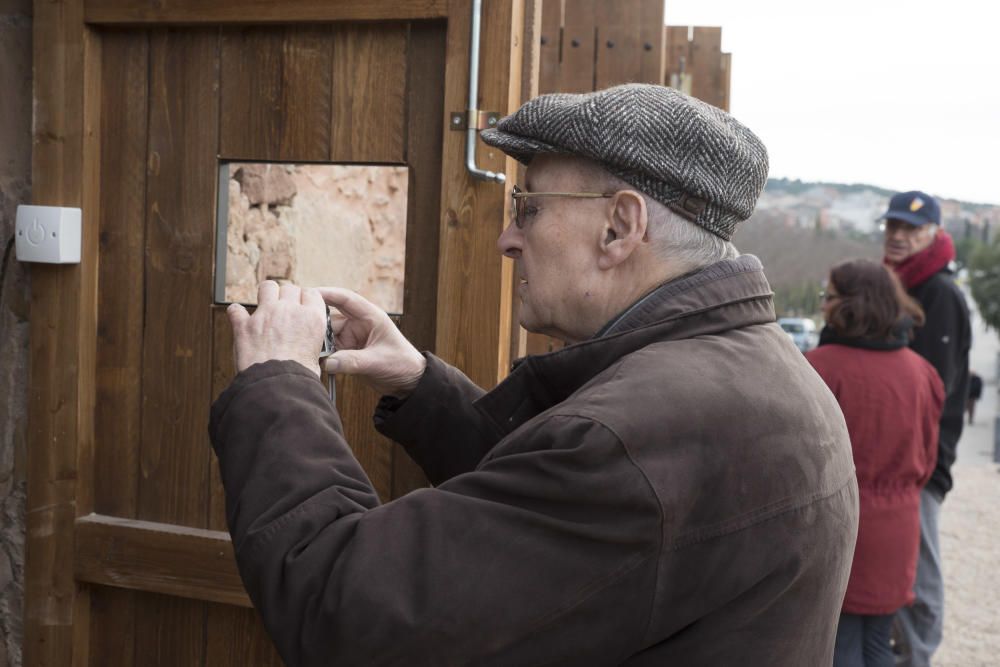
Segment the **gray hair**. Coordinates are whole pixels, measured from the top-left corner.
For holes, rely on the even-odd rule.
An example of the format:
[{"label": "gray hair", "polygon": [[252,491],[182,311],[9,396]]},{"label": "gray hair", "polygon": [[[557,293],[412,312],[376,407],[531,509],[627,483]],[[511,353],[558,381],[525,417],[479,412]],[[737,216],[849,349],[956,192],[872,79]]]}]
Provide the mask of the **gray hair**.
[{"label": "gray hair", "polygon": [[611,174],[598,164],[589,160],[579,159],[577,163],[581,176],[589,181],[602,192],[629,190],[638,192],[645,200],[648,218],[647,232],[654,252],[661,260],[675,265],[678,275],[691,272],[723,260],[740,257],[738,249],[730,242],[676,214],[663,204],[621,179]]},{"label": "gray hair", "polygon": [[649,219],[648,232],[652,247],[657,256],[678,266],[680,273],[687,273],[723,260],[736,258],[741,255],[734,244],[681,217],[659,202],[640,192],[645,200]]}]

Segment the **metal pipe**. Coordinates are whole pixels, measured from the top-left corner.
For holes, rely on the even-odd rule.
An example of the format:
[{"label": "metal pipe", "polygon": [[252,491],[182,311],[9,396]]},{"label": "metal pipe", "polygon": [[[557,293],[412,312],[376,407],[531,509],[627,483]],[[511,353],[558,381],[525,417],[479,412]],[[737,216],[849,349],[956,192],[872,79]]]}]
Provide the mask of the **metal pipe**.
[{"label": "metal pipe", "polygon": [[480,39],[482,0],[473,0],[471,27],[469,74],[469,92],[467,118],[466,157],[466,165],[469,172],[473,177],[483,180],[500,183],[505,183],[506,178],[504,173],[498,173],[481,169],[476,165],[476,150],[478,129],[476,120],[478,116],[477,105],[479,77]]}]

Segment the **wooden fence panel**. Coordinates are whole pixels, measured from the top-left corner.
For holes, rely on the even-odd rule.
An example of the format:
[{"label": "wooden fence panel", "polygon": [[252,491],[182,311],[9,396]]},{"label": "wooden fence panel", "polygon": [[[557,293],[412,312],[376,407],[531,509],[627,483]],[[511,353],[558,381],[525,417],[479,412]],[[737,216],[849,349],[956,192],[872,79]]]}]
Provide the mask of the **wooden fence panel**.
[{"label": "wooden fence panel", "polygon": [[[210,397],[212,340],[211,315],[206,303],[212,282],[219,85],[218,30],[176,31],[167,29],[154,32],[150,44],[150,80],[146,244],[145,327],[157,335],[143,338],[143,400],[138,519],[202,528],[207,524],[209,465],[210,452],[206,429]],[[166,596],[144,595],[136,616],[136,664],[198,664],[204,660],[205,603]]]}]

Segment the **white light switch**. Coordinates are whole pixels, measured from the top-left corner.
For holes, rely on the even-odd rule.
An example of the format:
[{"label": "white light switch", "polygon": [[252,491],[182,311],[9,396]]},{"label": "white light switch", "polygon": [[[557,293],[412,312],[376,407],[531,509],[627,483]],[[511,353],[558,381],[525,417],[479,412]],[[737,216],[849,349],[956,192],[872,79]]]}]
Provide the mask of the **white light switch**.
[{"label": "white light switch", "polygon": [[16,217],[16,256],[19,261],[61,264],[79,263],[81,251],[81,209],[49,206],[18,205]]}]

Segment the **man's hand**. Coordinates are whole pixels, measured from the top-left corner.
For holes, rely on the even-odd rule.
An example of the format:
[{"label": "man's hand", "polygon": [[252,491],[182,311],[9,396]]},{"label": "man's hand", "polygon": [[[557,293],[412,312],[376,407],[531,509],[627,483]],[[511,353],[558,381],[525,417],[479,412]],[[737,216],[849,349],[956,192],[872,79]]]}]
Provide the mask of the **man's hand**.
[{"label": "man's hand", "polygon": [[252,365],[270,360],[290,360],[298,362],[319,376],[320,372],[318,361],[326,325],[327,309],[319,292],[314,289],[303,290],[297,286],[288,284],[279,287],[275,281],[265,281],[258,287],[258,307],[251,316],[241,304],[231,304],[227,311],[234,334],[237,371],[241,372]]},{"label": "man's hand", "polygon": [[318,288],[319,293],[328,305],[335,307],[341,313],[330,316],[336,338],[337,351],[325,359],[326,372],[358,375],[381,394],[404,398],[412,392],[421,378],[426,367],[426,359],[406,339],[384,311],[354,292],[340,288]]}]

